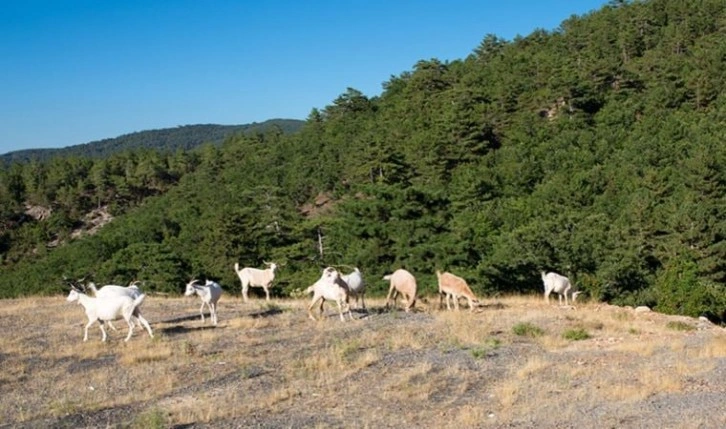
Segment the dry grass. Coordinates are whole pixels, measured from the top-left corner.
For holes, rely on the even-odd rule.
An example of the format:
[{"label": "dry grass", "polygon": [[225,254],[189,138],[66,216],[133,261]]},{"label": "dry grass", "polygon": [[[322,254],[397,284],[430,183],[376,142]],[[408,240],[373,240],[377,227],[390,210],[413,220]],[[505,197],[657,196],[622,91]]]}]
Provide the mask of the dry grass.
[{"label": "dry grass", "polygon": [[[220,304],[220,323],[216,328],[201,323],[196,300],[150,297],[142,308],[156,335],[152,340],[140,329],[129,342],[124,344],[125,328],[109,332],[109,343],[101,343],[97,326],[89,332],[89,342],[82,342],[83,310],[60,297],[6,300],[0,308],[0,318],[9,335],[0,337],[0,413],[6,425],[31,427],[70,426],[165,427],[177,425],[335,427],[373,427],[407,425],[422,427],[640,426],[645,427],[674,426],[660,410],[647,404],[667,400],[679,405],[694,395],[721,395],[726,392],[721,381],[726,370],[726,336],[723,329],[694,320],[651,313],[637,314],[628,309],[586,302],[575,309],[546,305],[540,297],[509,296],[490,302],[473,313],[440,311],[430,304],[413,313],[383,310],[383,300],[369,299],[370,313],[356,313],[357,321],[341,323],[332,307],[326,307],[325,320],[314,322],[307,319],[305,300],[243,303],[239,298],[225,296]],[[704,426],[722,426],[722,408],[712,410],[707,399],[699,410],[681,406],[676,410]],[[591,338],[575,341],[562,337],[568,331],[586,332]],[[538,335],[517,334],[517,325],[538,331]],[[694,330],[672,329],[688,325]]]}]

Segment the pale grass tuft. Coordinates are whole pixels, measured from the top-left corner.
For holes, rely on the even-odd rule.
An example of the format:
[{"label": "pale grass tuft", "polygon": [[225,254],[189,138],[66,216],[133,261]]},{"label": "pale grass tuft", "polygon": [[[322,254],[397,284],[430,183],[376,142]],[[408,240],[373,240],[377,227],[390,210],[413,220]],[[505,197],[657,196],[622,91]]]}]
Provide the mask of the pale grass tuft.
[{"label": "pale grass tuft", "polygon": [[522,366],[514,370],[513,377],[506,379],[495,387],[495,396],[502,407],[500,411],[511,411],[511,408],[516,404],[519,399],[522,386],[527,386],[533,383],[534,378],[551,365],[540,357],[536,356],[531,358]]},{"label": "pale grass tuft", "polygon": [[432,364],[428,362],[422,362],[404,370],[385,385],[383,396],[387,398],[403,400],[427,401],[436,390],[435,385],[431,372],[433,368]]},{"label": "pale grass tuft", "polygon": [[658,393],[680,391],[682,387],[681,376],[676,373],[655,371],[648,367],[644,367],[638,372],[634,374],[629,378],[624,380],[619,377],[615,380],[602,379],[601,393],[607,400],[620,401],[639,401],[644,400]]},{"label": "pale grass tuft", "polygon": [[448,311],[436,313],[436,323],[443,326],[436,328],[438,332],[444,334],[446,338],[457,344],[461,347],[474,346],[484,343],[488,340],[490,336],[487,323],[482,321],[478,315],[467,312],[455,312]]},{"label": "pale grass tuft", "polygon": [[570,342],[561,336],[549,335],[544,335],[536,338],[537,344],[541,345],[545,350],[549,351],[553,351],[564,348],[570,345]]},{"label": "pale grass tuft", "polygon": [[531,378],[533,374],[539,373],[543,370],[551,366],[551,363],[544,360],[538,356],[534,356],[536,357],[531,358],[520,368],[516,372],[517,379],[524,380]]},{"label": "pale grass tuft", "polygon": [[517,380],[508,379],[497,385],[495,389],[495,397],[499,403],[499,409],[500,413],[509,413],[519,398],[520,390],[520,381]]},{"label": "pale grass tuft", "polygon": [[704,346],[698,349],[698,357],[703,358],[721,358],[726,357],[726,336],[720,335],[710,339]]},{"label": "pale grass tuft", "polygon": [[611,350],[628,353],[634,353],[642,357],[648,357],[653,356],[658,348],[662,346],[660,341],[637,338],[635,339],[620,343],[613,346]]},{"label": "pale grass tuft", "polygon": [[458,428],[468,428],[479,427],[489,419],[489,413],[480,405],[465,405],[448,412],[448,414],[454,414],[451,418],[451,422],[447,427]]},{"label": "pale grass tuft", "polygon": [[127,346],[120,350],[119,355],[119,362],[126,366],[130,366],[148,362],[163,361],[168,359],[172,356],[174,347],[167,342],[153,341],[143,343],[139,341],[131,343],[127,343]]}]

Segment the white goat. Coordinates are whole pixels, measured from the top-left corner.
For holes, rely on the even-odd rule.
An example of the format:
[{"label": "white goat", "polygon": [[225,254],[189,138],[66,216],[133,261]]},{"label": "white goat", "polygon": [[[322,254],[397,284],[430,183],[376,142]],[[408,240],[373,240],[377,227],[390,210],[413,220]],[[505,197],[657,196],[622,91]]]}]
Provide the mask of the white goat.
[{"label": "white goat", "polygon": [[108,285],[102,286],[99,290],[93,282],[87,284],[87,287],[93,291],[95,297],[124,296],[128,296],[135,299],[142,294],[141,290],[139,289],[138,285],[132,283],[130,286]]},{"label": "white goat", "polygon": [[436,273],[438,281],[439,293],[441,297],[445,297],[447,309],[451,311],[450,303],[450,299],[453,299],[455,311],[459,311],[459,298],[463,297],[467,299],[469,305],[470,311],[474,311],[474,303],[478,304],[478,300],[464,279],[448,272],[441,273],[438,269]]},{"label": "white goat", "polygon": [[[138,282],[134,281],[127,287],[115,285],[108,285],[102,286],[99,290],[94,283],[90,281],[86,286],[79,282],[74,284],[84,290],[87,288],[91,290],[94,297],[101,298],[105,297],[128,296],[135,299],[142,294],[142,293],[137,284]],[[115,331],[118,331],[111,321],[104,322]],[[136,321],[136,327],[142,327],[140,320],[134,317],[133,317]]]},{"label": "white goat", "polygon": [[89,297],[84,293],[72,288],[67,298],[68,302],[77,302],[84,307],[88,320],[84,330],[84,341],[88,340],[88,329],[94,322],[98,321],[102,334],[102,341],[105,342],[107,338],[107,334],[104,328],[104,322],[123,318],[127,323],[129,327],[129,331],[125,341],[129,340],[133,333],[134,324],[131,318],[135,317],[142,323],[148,332],[150,337],[153,338],[153,334],[151,328],[148,323],[139,312],[139,306],[146,296],[143,294],[134,299],[128,296],[112,296],[100,298]]},{"label": "white goat", "polygon": [[199,280],[193,280],[186,285],[185,296],[198,295],[202,301],[200,309],[202,323],[205,319],[203,309],[206,304],[209,309],[211,318],[213,325],[217,326],[217,305],[222,293],[222,288],[218,283],[208,280],[207,280],[205,285],[196,284]]},{"label": "white goat", "polygon": [[366,309],[364,300],[365,290],[366,285],[365,284],[362,275],[360,271],[356,266],[354,269],[351,273],[345,275],[341,275],[341,279],[348,285],[348,292],[350,296],[355,298],[356,308],[360,308],[358,302],[359,297],[362,304],[362,308]]},{"label": "white goat", "polygon": [[274,263],[263,262],[269,267],[264,270],[246,267],[242,269],[239,269],[239,264],[235,263],[234,268],[241,282],[244,301],[248,302],[248,290],[250,286],[255,287],[262,287],[265,292],[267,301],[270,300],[269,290],[275,277],[275,272],[278,266]]},{"label": "white goat", "polygon": [[417,285],[415,277],[411,273],[404,269],[398,269],[392,274],[384,276],[383,279],[390,281],[390,287],[386,302],[386,307],[388,307],[391,299],[393,299],[393,303],[395,307],[398,294],[402,294],[406,300],[407,304],[404,311],[408,312],[414,307],[416,299]]},{"label": "white goat", "polygon": [[341,279],[340,274],[335,268],[328,267],[323,270],[321,278],[305,290],[306,294],[313,293],[313,297],[308,309],[308,315],[313,320],[317,320],[312,313],[312,309],[320,300],[320,312],[322,316],[324,300],[328,300],[336,302],[338,306],[341,321],[345,321],[343,313],[347,313],[350,319],[354,320],[348,302],[348,288],[346,283]]},{"label": "white goat", "polygon": [[562,298],[564,295],[565,301],[565,305],[569,305],[568,299],[568,295],[572,295],[572,304],[574,305],[578,295],[581,293],[577,289],[570,281],[567,277],[558,274],[553,272],[546,273],[542,270],[541,276],[544,286],[544,295],[547,303],[549,303],[549,295],[553,292],[558,294],[559,305],[562,305]]}]

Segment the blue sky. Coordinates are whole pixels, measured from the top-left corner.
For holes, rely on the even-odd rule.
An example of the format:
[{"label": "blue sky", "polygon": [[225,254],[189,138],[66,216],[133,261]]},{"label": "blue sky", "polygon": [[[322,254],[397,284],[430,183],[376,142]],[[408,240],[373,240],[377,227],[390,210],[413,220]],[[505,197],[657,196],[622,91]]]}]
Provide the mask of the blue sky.
[{"label": "blue sky", "polygon": [[21,0],[0,2],[0,154],[21,149],[63,147],[145,130],[200,123],[245,124],[275,118],[306,119],[312,108],[324,108],[350,86],[369,96],[380,95],[383,82],[412,68],[418,60],[436,58],[443,61],[466,58],[489,32],[508,40],[538,28],[553,30],[566,18],[594,11],[606,4],[608,0],[498,0],[449,0],[445,2],[402,0],[249,1],[159,0]]}]

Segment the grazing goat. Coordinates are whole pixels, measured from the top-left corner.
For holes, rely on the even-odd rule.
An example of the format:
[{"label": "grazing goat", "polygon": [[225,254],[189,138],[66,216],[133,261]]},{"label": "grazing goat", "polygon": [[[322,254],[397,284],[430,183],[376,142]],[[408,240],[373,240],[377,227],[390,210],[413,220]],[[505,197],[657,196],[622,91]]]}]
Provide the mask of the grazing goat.
[{"label": "grazing goat", "polygon": [[146,296],[143,293],[134,299],[128,296],[112,296],[101,298],[95,298],[87,296],[86,294],[75,289],[72,289],[67,298],[68,302],[77,302],[84,307],[88,321],[84,329],[84,337],[83,341],[87,341],[88,337],[88,329],[94,322],[98,321],[102,334],[102,341],[105,342],[107,338],[107,334],[103,322],[114,320],[121,318],[125,319],[129,327],[129,331],[125,341],[129,340],[133,333],[134,324],[131,318],[135,317],[142,323],[148,332],[150,337],[153,338],[153,333],[148,323],[142,316],[139,311],[139,306]]},{"label": "grazing goat", "polygon": [[404,308],[406,312],[410,311],[415,305],[417,288],[416,279],[411,273],[404,269],[398,269],[392,274],[384,276],[383,279],[390,281],[390,287],[386,302],[386,307],[388,307],[391,299],[393,299],[393,304],[395,307],[397,297],[399,293],[403,295],[408,305]]},{"label": "grazing goat", "polygon": [[217,304],[221,296],[222,292],[221,286],[217,283],[209,280],[208,279],[204,285],[197,284],[198,280],[193,280],[186,285],[185,296],[198,295],[202,301],[200,311],[203,324],[205,320],[203,309],[206,304],[210,312],[210,316],[213,325],[217,326]]},{"label": "grazing goat", "polygon": [[333,301],[337,303],[341,321],[345,321],[343,313],[347,313],[350,319],[354,320],[348,302],[348,285],[341,279],[340,274],[335,268],[328,267],[323,270],[321,278],[312,285],[306,289],[305,294],[313,293],[313,297],[308,309],[308,315],[313,320],[317,320],[311,311],[320,300],[320,311],[321,317],[323,312],[323,305],[325,300]]},{"label": "grazing goat", "polygon": [[459,298],[462,297],[466,298],[468,302],[470,311],[474,311],[474,303],[478,304],[478,300],[464,279],[448,272],[441,273],[438,269],[436,273],[438,280],[438,285],[440,297],[445,297],[447,310],[451,310],[449,299],[453,299],[455,311],[459,311]]},{"label": "grazing goat", "polygon": [[366,309],[364,300],[365,290],[366,285],[365,284],[362,275],[360,271],[356,266],[351,273],[345,275],[341,275],[341,279],[348,285],[348,290],[349,296],[354,297],[355,299],[356,308],[360,308],[358,302],[358,298],[360,298],[362,304],[362,308]]},{"label": "grazing goat", "polygon": [[262,287],[265,292],[267,301],[270,300],[269,290],[275,277],[275,272],[278,266],[274,263],[263,262],[269,267],[264,270],[246,267],[242,269],[239,269],[239,264],[235,263],[234,268],[241,282],[244,301],[248,303],[248,290],[250,286],[255,287]]},{"label": "grazing goat", "polygon": [[578,295],[580,293],[567,277],[558,274],[553,272],[546,273],[542,270],[541,276],[544,286],[544,296],[548,304],[549,302],[549,295],[553,292],[558,294],[559,305],[562,305],[562,298],[564,295],[565,301],[565,305],[569,305],[568,299],[568,295],[572,295],[572,304],[574,305]]}]

